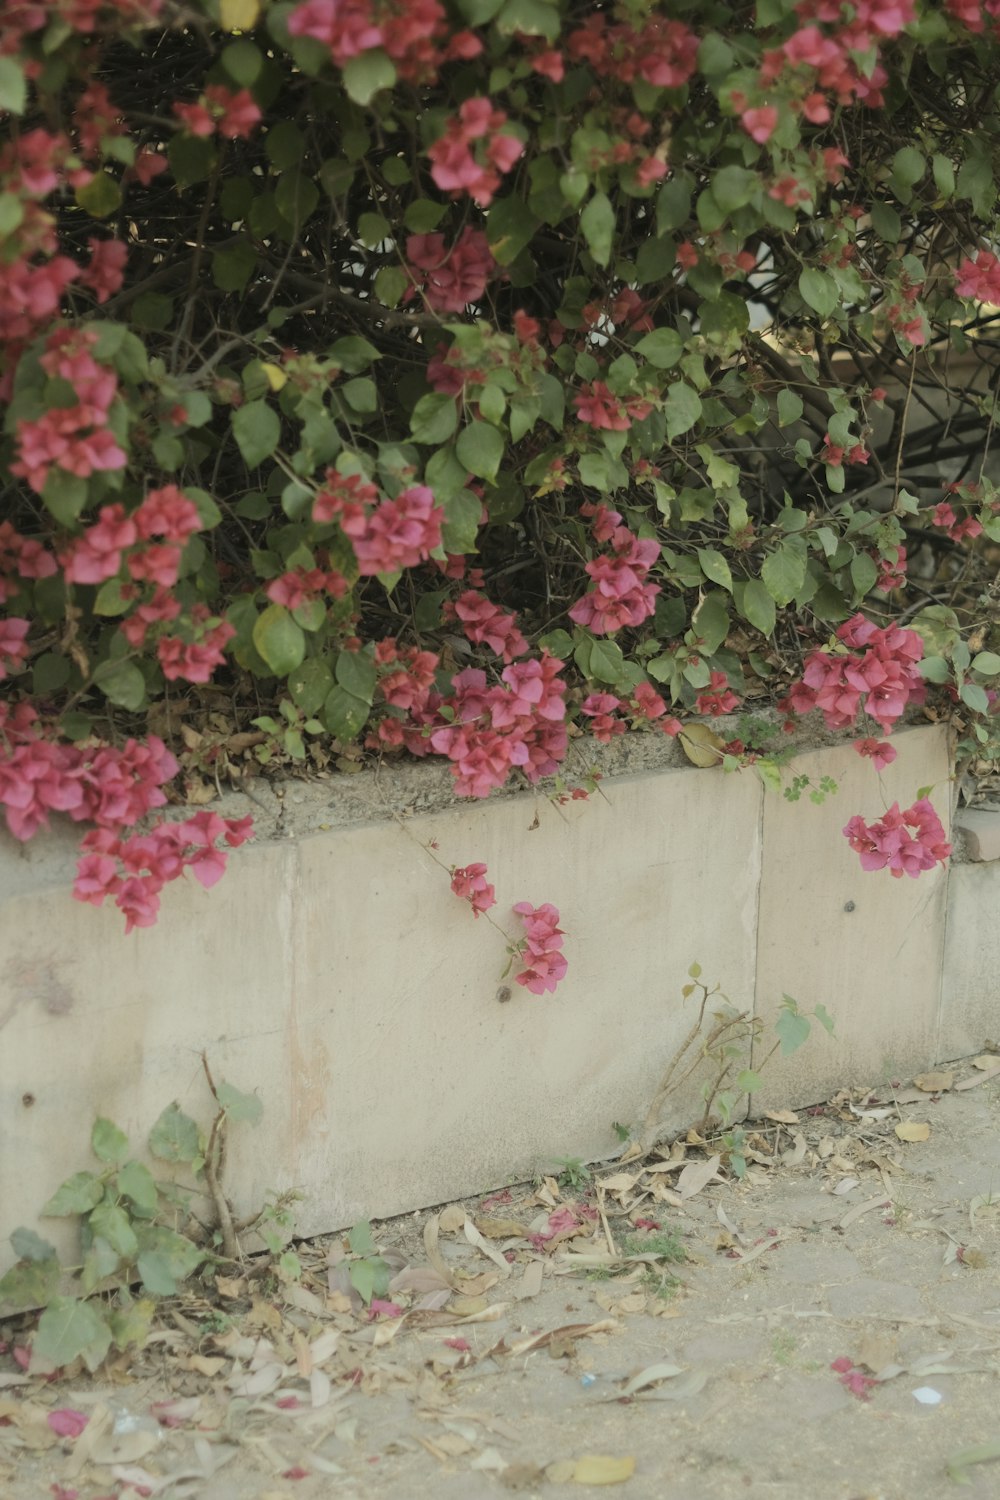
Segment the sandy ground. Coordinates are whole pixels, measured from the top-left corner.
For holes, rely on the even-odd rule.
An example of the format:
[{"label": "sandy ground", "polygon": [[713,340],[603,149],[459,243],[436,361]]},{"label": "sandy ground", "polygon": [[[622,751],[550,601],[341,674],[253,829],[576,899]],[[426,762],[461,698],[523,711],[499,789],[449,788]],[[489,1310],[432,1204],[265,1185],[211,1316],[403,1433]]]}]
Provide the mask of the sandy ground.
[{"label": "sandy ground", "polygon": [[[953,1068],[952,1087],[939,1094],[905,1085],[847,1092],[794,1120],[761,1122],[745,1180],[707,1180],[709,1148],[682,1142],[644,1161],[609,1165],[573,1184],[546,1179],[475,1202],[377,1225],[374,1237],[390,1268],[392,1309],[371,1321],[351,1286],[343,1239],[300,1247],[304,1275],[288,1285],[265,1276],[236,1276],[164,1305],[148,1344],[92,1377],[70,1370],[51,1382],[24,1378],[12,1351],[25,1330],[10,1324],[0,1362],[0,1491],[6,1500],[94,1500],[140,1493],[211,1500],[495,1500],[509,1492],[542,1497],[605,1485],[629,1500],[717,1500],[725,1494],[763,1500],[913,1500],[951,1494],[992,1498],[1000,1494],[1000,1457],[955,1468],[955,1454],[1000,1440],[1000,1078],[989,1077],[989,1056]],[[57,1437],[47,1417],[68,1408],[89,1419],[78,1437]],[[927,1140],[900,1140],[899,1124],[929,1124]]]}]

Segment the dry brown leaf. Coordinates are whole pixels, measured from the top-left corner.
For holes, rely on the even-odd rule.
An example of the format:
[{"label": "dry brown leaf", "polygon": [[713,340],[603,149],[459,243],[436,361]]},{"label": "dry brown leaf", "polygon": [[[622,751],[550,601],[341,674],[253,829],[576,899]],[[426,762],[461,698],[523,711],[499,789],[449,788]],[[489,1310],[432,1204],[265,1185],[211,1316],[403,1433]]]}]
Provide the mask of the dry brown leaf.
[{"label": "dry brown leaf", "polygon": [[[995,1058],[990,1058],[992,1066],[979,1074],[962,1080],[955,1084],[955,1090],[966,1090],[989,1082],[1000,1074],[1000,1062]],[[979,1067],[982,1059],[974,1059],[973,1065]]]},{"label": "dry brown leaf", "polygon": [[545,1477],[550,1483],[557,1484],[572,1482],[576,1466],[576,1460],[569,1459],[567,1460],[560,1460],[548,1465],[545,1470]]},{"label": "dry brown leaf", "polygon": [[677,1190],[681,1198],[686,1201],[702,1190],[710,1182],[719,1178],[718,1170],[721,1158],[716,1154],[703,1161],[688,1162],[683,1168],[677,1182]]},{"label": "dry brown leaf", "polygon": [[541,1290],[544,1268],[544,1263],[540,1259],[532,1261],[526,1266],[521,1281],[512,1289],[512,1293],[519,1301],[536,1296]]},{"label": "dry brown leaf", "polygon": [[544,1347],[554,1339],[563,1341],[574,1340],[582,1337],[609,1332],[617,1328],[617,1323],[612,1319],[606,1319],[595,1323],[567,1325],[532,1335],[517,1341],[508,1348],[512,1355],[518,1356]]},{"label": "dry brown leaf", "polygon": [[454,1233],[461,1230],[467,1219],[466,1209],[460,1204],[450,1204],[437,1216],[440,1232],[445,1233]]},{"label": "dry brown leaf", "polygon": [[616,1457],[601,1455],[585,1455],[576,1461],[572,1478],[574,1483],[588,1485],[608,1485],[621,1483],[631,1478],[635,1470],[635,1460],[633,1456]]},{"label": "dry brown leaf", "polygon": [[891,1209],[891,1200],[883,1196],[874,1198],[853,1207],[838,1221],[838,1228],[843,1229],[849,1226],[865,1214],[875,1209]]},{"label": "dry brown leaf", "polygon": [[697,723],[687,723],[677,736],[684,754],[693,765],[703,768],[717,766],[721,763],[725,742],[708,725]]},{"label": "dry brown leaf", "polygon": [[536,1489],[546,1471],[531,1463],[515,1463],[507,1466],[499,1476],[500,1483],[506,1488],[513,1491]]},{"label": "dry brown leaf", "polygon": [[932,1071],[916,1076],[913,1081],[915,1087],[924,1093],[940,1093],[951,1089],[954,1081],[953,1071],[941,1070],[939,1071]]},{"label": "dry brown leaf", "polygon": [[855,1359],[855,1365],[866,1367],[874,1376],[897,1360],[897,1337],[889,1332],[869,1331],[862,1336]]},{"label": "dry brown leaf", "polygon": [[507,1218],[494,1218],[478,1217],[473,1221],[477,1230],[486,1237],[491,1239],[526,1238],[531,1232],[528,1226],[519,1220]]},{"label": "dry brown leaf", "polygon": [[606,1191],[621,1195],[631,1190],[640,1179],[640,1174],[620,1173],[599,1180],[598,1186]]},{"label": "dry brown leaf", "polygon": [[204,1356],[195,1354],[190,1356],[182,1361],[182,1367],[210,1378],[215,1376],[223,1369],[227,1362],[225,1358]]},{"label": "dry brown leaf", "polygon": [[919,1142],[926,1141],[930,1136],[931,1128],[928,1122],[905,1121],[898,1123],[894,1126],[895,1133],[899,1139],[905,1142]]},{"label": "dry brown leaf", "polygon": [[[444,1261],[439,1248],[440,1215],[431,1214],[424,1225],[423,1237],[425,1250],[431,1266],[438,1274],[446,1285],[454,1287],[455,1283],[454,1275]],[[464,1210],[461,1222],[458,1228],[465,1222]],[[446,1208],[445,1213],[450,1211]]]},{"label": "dry brown leaf", "polygon": [[227,1299],[235,1299],[245,1297],[247,1292],[247,1281],[243,1276],[230,1278],[219,1275],[214,1278],[215,1286],[221,1297]]},{"label": "dry brown leaf", "polygon": [[464,1234],[467,1241],[478,1249],[499,1268],[501,1276],[505,1278],[510,1275],[510,1265],[498,1249],[490,1245],[471,1220],[466,1219],[464,1223]]},{"label": "dry brown leaf", "polygon": [[788,1110],[764,1111],[763,1118],[781,1124],[799,1124],[799,1117],[794,1111]]},{"label": "dry brown leaf", "polygon": [[976,1068],[982,1070],[991,1071],[999,1065],[997,1056],[995,1052],[988,1051],[979,1055],[971,1060],[971,1065]]}]

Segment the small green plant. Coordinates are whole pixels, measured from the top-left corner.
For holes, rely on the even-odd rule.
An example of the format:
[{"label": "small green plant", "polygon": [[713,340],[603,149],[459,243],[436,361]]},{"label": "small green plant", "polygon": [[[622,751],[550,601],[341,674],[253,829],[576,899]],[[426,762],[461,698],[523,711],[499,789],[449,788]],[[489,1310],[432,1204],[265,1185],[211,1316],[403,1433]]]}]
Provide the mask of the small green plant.
[{"label": "small green plant", "polygon": [[675,1297],[682,1284],[679,1278],[668,1273],[658,1271],[651,1267],[642,1274],[639,1285],[648,1294],[665,1301],[670,1301]]},{"label": "small green plant", "polygon": [[553,1159],[555,1165],[561,1169],[557,1179],[561,1187],[567,1187],[573,1190],[580,1190],[586,1186],[591,1176],[590,1169],[583,1163],[582,1159],[574,1157],[557,1157]]},{"label": "small green plant", "polygon": [[797,802],[808,788],[813,787],[809,794],[809,800],[816,805],[822,805],[826,800],[828,796],[835,794],[838,790],[838,786],[835,780],[827,775],[821,777],[819,783],[814,788],[809,775],[800,774],[793,777],[790,785],[782,790],[784,798],[790,802]]},{"label": "small green plant", "polygon": [[[258,1225],[275,1228],[286,1219],[289,1199],[278,1199],[247,1223],[236,1224],[221,1184],[228,1124],[260,1121],[261,1101],[223,1081],[216,1087],[204,1058],[205,1072],[219,1109],[207,1134],[173,1102],[165,1108],[148,1134],[150,1156],[173,1167],[188,1168],[196,1184],[186,1188],[170,1178],[159,1179],[132,1153],[127,1135],[109,1119],[97,1118],[91,1132],[91,1150],[100,1166],[78,1172],[63,1182],[41,1211],[41,1217],[79,1218],[81,1263],[64,1267],[53,1246],[33,1231],[19,1227],[10,1237],[18,1260],[0,1281],[0,1313],[43,1307],[32,1347],[33,1365],[42,1370],[66,1366],[79,1356],[92,1372],[101,1364],[112,1345],[119,1349],[144,1342],[156,1306],[152,1298],[173,1295],[202,1265],[239,1258],[238,1234]],[[205,1225],[194,1215],[190,1203],[197,1192],[211,1204],[215,1222]],[[145,1296],[135,1301],[128,1287],[138,1283]],[[101,1305],[88,1300],[95,1291],[109,1294]]]},{"label": "small green plant", "polygon": [[787,1330],[780,1329],[774,1333],[771,1343],[771,1351],[774,1362],[780,1366],[787,1366],[791,1364],[797,1348],[797,1342],[794,1336]]},{"label": "small green plant", "polygon": [[630,1138],[632,1130],[631,1126],[614,1121],[611,1128],[620,1143],[625,1144]]},{"label": "small green plant", "polygon": [[384,1298],[388,1291],[390,1272],[388,1264],[377,1252],[370,1221],[361,1221],[351,1229],[348,1237],[351,1255],[348,1269],[351,1283],[367,1307],[374,1298]]},{"label": "small green plant", "polygon": [[[699,1088],[705,1109],[696,1127],[704,1135],[715,1118],[724,1126],[721,1141],[735,1175],[744,1176],[746,1166],[743,1129],[733,1124],[733,1115],[743,1099],[761,1087],[761,1072],[777,1051],[790,1056],[810,1037],[813,1019],[832,1035],[834,1022],[823,1005],[818,1003],[811,1012],[804,1012],[793,997],[783,993],[774,1027],[776,1040],[753,1067],[754,1054],[764,1043],[765,1024],[762,1019],[734,1006],[717,984],[711,988],[701,981],[702,968],[695,962],[688,971],[689,982],[681,988],[684,999],[701,993],[697,1017],[683,1043],[673,1057],[650,1104],[639,1139],[640,1150],[648,1150],[654,1143],[656,1130],[666,1100],[701,1068],[706,1066],[708,1075]],[[712,1023],[705,1035],[706,1015]],[[709,1001],[715,1000],[714,1008],[709,1012]]]},{"label": "small green plant", "polygon": [[622,1249],[627,1254],[653,1256],[671,1263],[680,1263],[686,1260],[687,1254],[679,1238],[671,1231],[656,1231],[646,1234],[629,1234],[622,1240]]}]

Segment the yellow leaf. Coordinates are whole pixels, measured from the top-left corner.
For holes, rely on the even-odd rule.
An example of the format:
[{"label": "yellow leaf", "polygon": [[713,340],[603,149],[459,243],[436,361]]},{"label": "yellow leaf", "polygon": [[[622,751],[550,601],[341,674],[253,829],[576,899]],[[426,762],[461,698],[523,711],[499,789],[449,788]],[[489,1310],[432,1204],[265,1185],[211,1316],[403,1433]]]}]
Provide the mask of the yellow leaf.
[{"label": "yellow leaf", "polygon": [[227,31],[243,31],[251,29],[256,25],[260,12],[260,0],[220,0],[220,19],[222,27]]},{"label": "yellow leaf", "polygon": [[275,364],[268,362],[261,362],[261,368],[272,391],[279,392],[287,382],[287,375],[285,371]]},{"label": "yellow leaf", "polygon": [[633,1475],[635,1468],[635,1458],[630,1456],[618,1458],[604,1455],[587,1455],[577,1460],[573,1474],[573,1481],[578,1484],[597,1485],[610,1485],[624,1482]]},{"label": "yellow leaf", "polygon": [[915,1077],[913,1081],[916,1088],[924,1092],[933,1093],[940,1093],[950,1089],[954,1081],[954,1076],[953,1072],[946,1070],[923,1073]]},{"label": "yellow leaf", "polygon": [[898,1138],[905,1142],[919,1142],[927,1140],[930,1135],[930,1125],[925,1122],[906,1121],[895,1125],[895,1132]]},{"label": "yellow leaf", "polygon": [[701,767],[717,766],[721,761],[724,742],[709,726],[699,723],[689,723],[683,727],[678,736],[684,755],[695,765]]}]

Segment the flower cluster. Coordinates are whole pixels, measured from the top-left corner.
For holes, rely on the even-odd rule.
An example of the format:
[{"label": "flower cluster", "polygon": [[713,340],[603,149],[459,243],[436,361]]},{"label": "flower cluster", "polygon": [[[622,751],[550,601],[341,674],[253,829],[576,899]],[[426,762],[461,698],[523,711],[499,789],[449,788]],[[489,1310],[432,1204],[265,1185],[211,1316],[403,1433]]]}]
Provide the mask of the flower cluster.
[{"label": "flower cluster", "polygon": [[480,207],[488,207],[500,184],[501,175],[508,173],[523,153],[524,145],[519,138],[502,130],[508,118],[504,112],[494,109],[490,100],[484,97],[472,97],[462,104],[457,115],[448,118],[443,135],[428,148],[427,155],[431,163],[431,175],[438,188],[455,196],[467,192]]},{"label": "flower cluster", "polygon": [[501,683],[488,688],[485,672],[471,667],[452,678],[453,696],[436,705],[437,711],[431,718],[428,737],[422,743],[412,732],[404,737],[408,748],[426,753],[428,747],[450,759],[457,794],[481,799],[505,782],[515,767],[532,783],[555,772],[565,755],[567,742],[562,662],[544,653],[541,658],[512,663],[503,670]]},{"label": "flower cluster", "polygon": [[573,398],[579,420],[597,430],[628,431],[634,422],[645,420],[653,408],[652,403],[638,396],[616,396],[604,382],[596,380],[582,386]]},{"label": "flower cluster", "polygon": [[627,727],[624,720],[614,717],[617,710],[622,706],[621,701],[616,695],[606,692],[590,693],[580,705],[580,712],[590,720],[589,728],[595,739],[602,743],[610,743],[613,737],[624,733]]},{"label": "flower cluster", "polygon": [[155,925],[163,886],[190,869],[203,888],[211,888],[225,873],[228,856],[215,845],[220,836],[229,847],[239,847],[252,833],[252,820],[249,816],[235,821],[204,810],[181,822],[159,822],[147,832],[121,839],[110,829],[98,827],[84,836],[73,889],[74,899],[100,907],[109,896],[126,916],[126,932]]},{"label": "flower cluster", "polygon": [[487,867],[485,863],[474,863],[464,867],[456,868],[453,873],[451,883],[451,891],[461,899],[468,901],[476,918],[496,904],[495,887],[486,881]]},{"label": "flower cluster", "polygon": [[687,83],[695,71],[699,39],[684,23],[653,16],[639,29],[626,21],[615,23],[599,12],[589,16],[580,28],[570,33],[566,49],[574,62],[587,62],[599,77],[612,78],[622,83],[631,84],[638,79],[659,88],[679,89]]},{"label": "flower cluster", "polygon": [[227,139],[248,138],[262,117],[261,111],[249,90],[244,88],[234,92],[223,85],[208,86],[200,99],[192,103],[174,102],[174,113],[186,129],[195,136],[206,138],[218,133]]},{"label": "flower cluster", "polygon": [[59,328],[46,340],[46,351],[39,361],[50,378],[63,380],[74,390],[77,400],[73,405],[49,407],[38,419],[17,421],[18,458],[10,465],[11,472],[24,479],[40,495],[53,468],[83,479],[97,472],[123,469],[128,457],[107,425],[109,409],[117,393],[116,373],[96,361],[90,352],[98,336],[93,332]]},{"label": "flower cluster", "polygon": [[851,818],[843,831],[852,848],[860,857],[862,869],[872,871],[888,867],[893,878],[901,878],[904,874],[914,879],[937,863],[943,863],[951,853],[952,845],[946,841],[943,825],[928,798],[923,797],[903,812],[896,802],[881,819],[869,826],[860,814]]},{"label": "flower cluster", "polygon": [[516,903],[513,909],[521,918],[527,935],[516,949],[525,967],[515,975],[515,981],[537,995],[555,991],[557,984],[567,973],[567,960],[561,951],[564,935],[559,926],[559,911],[549,902],[535,908],[527,901]]},{"label": "flower cluster", "polygon": [[996,305],[1000,304],[1000,260],[988,250],[978,250],[975,260],[967,258],[960,263],[955,274],[955,292],[959,297]]},{"label": "flower cluster", "polygon": [[908,705],[924,702],[925,684],[917,666],[923,655],[923,642],[917,633],[897,627],[879,628],[859,613],[838,628],[836,636],[847,652],[815,651],[807,657],[802,679],[794,685],[782,706],[802,716],[818,707],[829,729],[852,726],[861,708],[888,734]]},{"label": "flower cluster", "polygon": [[51,812],[65,812],[73,822],[90,822],[104,829],[121,829],[134,824],[152,810],[166,803],[163,786],[177,774],[178,763],[159,738],[151,735],[144,743],[129,739],[121,749],[94,741],[77,744],[58,743],[41,733],[37,712],[25,703],[10,711],[0,704],[0,804],[4,807],[7,826],[13,837],[25,842],[48,824]]},{"label": "flower cluster", "polygon": [[726,672],[711,670],[709,686],[698,695],[695,704],[696,714],[718,717],[734,712],[739,706],[739,698],[729,687],[728,677]]},{"label": "flower cluster", "polygon": [[306,0],[292,11],[287,22],[290,35],[312,37],[329,47],[332,61],[339,67],[370,50],[381,48],[394,62],[398,76],[409,82],[432,82],[441,66],[449,60],[475,58],[482,50],[482,42],[468,29],[448,34],[446,13],[437,0]]},{"label": "flower cluster", "polygon": [[931,525],[945,531],[950,540],[958,542],[965,538],[973,539],[982,533],[983,527],[980,521],[974,517],[969,516],[959,519],[952,505],[948,502],[940,502],[934,508],[931,514]]},{"label": "flower cluster", "polygon": [[482,297],[489,279],[497,268],[485,233],[466,227],[452,246],[446,249],[444,234],[411,235],[406,242],[407,269],[414,285],[407,291],[407,300],[418,291],[433,312],[459,312]]},{"label": "flower cluster", "polygon": [[626,626],[638,626],[653,613],[660,585],[646,581],[649,571],[660,555],[660,544],[654,539],[640,539],[619,523],[622,517],[614,512],[605,512],[605,517],[614,517],[615,524],[610,536],[612,555],[603,554],[587,563],[585,569],[594,586],[568,610],[570,618],[596,635],[612,634]]},{"label": "flower cluster", "polygon": [[446,604],[444,611],[445,618],[456,618],[469,641],[475,644],[485,644],[508,664],[528,651],[528,643],[518,628],[515,615],[505,613],[475,588],[464,591],[453,603]]},{"label": "flower cluster", "polygon": [[315,521],[336,521],[353,548],[360,575],[367,576],[391,573],[423,563],[440,544],[444,513],[427,486],[414,486],[403,491],[393,500],[379,499],[376,487],[355,475],[345,477],[329,469],[324,486],[317,495],[312,508]]}]

